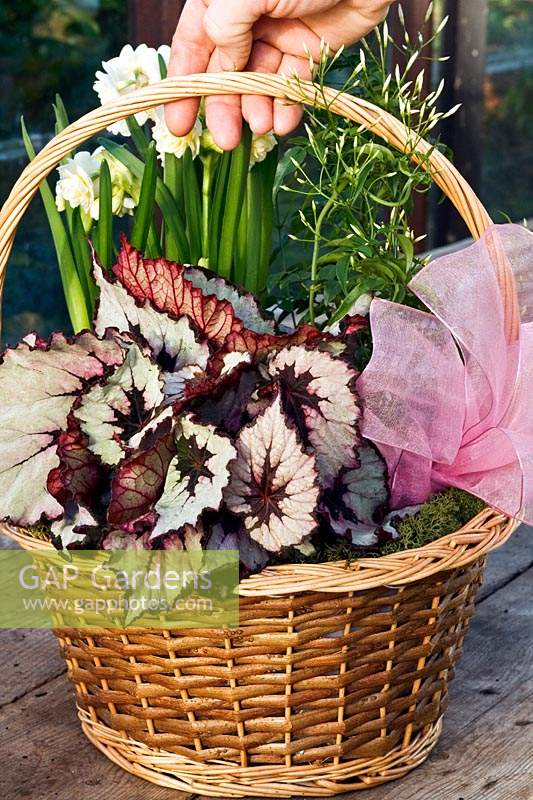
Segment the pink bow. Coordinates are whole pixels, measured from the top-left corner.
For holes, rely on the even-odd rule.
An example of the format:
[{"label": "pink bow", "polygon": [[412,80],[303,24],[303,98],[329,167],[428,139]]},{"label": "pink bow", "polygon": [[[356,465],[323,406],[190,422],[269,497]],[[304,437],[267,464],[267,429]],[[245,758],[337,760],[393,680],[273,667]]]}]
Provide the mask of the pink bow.
[{"label": "pink bow", "polygon": [[357,384],[364,408],[362,434],[376,444],[387,461],[394,509],[426,501],[430,494],[450,485],[465,489],[510,516],[533,522],[533,235],[520,225],[492,226],[479,241],[465,249],[436,259],[421,271],[410,284],[410,289],[433,314],[379,299],[372,301],[370,316],[374,347],[372,357]]}]

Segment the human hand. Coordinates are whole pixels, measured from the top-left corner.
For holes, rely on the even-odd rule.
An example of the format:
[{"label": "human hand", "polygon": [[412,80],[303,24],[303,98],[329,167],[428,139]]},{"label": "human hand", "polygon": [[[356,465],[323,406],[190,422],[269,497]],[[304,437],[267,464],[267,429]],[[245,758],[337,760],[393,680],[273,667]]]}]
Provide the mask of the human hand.
[{"label": "human hand", "polygon": [[[310,79],[309,53],[316,62],[320,57],[320,44],[323,39],[334,52],[343,45],[351,45],[369,32],[385,17],[392,0],[261,0],[186,0],[172,44],[168,76],[173,77],[196,73],[241,70],[290,75],[295,73],[303,79]],[[273,129],[280,136],[294,129],[301,119],[302,111],[299,105],[287,104],[267,97],[230,95],[206,97],[206,121],[216,143],[223,149],[232,150],[240,141],[243,116],[255,134],[263,134]],[[165,114],[168,127],[177,136],[186,135],[192,128],[198,112],[198,99],[186,99],[167,105]]]}]

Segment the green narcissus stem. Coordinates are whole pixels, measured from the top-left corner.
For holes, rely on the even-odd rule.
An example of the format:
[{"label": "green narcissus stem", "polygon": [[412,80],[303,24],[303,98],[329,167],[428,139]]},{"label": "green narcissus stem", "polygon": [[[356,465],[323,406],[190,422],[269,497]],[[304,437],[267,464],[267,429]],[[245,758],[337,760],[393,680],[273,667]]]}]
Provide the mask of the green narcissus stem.
[{"label": "green narcissus stem", "polygon": [[231,164],[228,177],[224,211],[220,237],[220,243],[218,251],[217,268],[218,274],[225,279],[231,278],[235,239],[245,192],[249,168],[252,137],[251,129],[245,124],[240,144],[231,152]]},{"label": "green narcissus stem", "polygon": [[262,177],[260,171],[254,166],[248,175],[247,198],[247,205],[246,210],[248,222],[247,238],[246,267],[242,280],[242,285],[249,291],[257,294],[258,288],[261,250],[260,246],[262,234]]},{"label": "green narcissus stem", "polygon": [[202,187],[202,259],[209,260],[209,237],[210,223],[211,201],[211,194],[216,156],[216,153],[208,153],[203,160]]},{"label": "green narcissus stem", "polygon": [[91,306],[91,315],[94,310],[94,306],[98,291],[92,273],[92,259],[87,236],[85,232],[81,215],[80,208],[75,208],[69,216],[69,225],[72,245],[78,273],[86,294],[90,298]]},{"label": "green narcissus stem", "polygon": [[166,153],[164,159],[164,183],[170,192],[183,215],[184,215],[183,169],[183,165],[182,160],[177,158],[174,154]]},{"label": "green narcissus stem", "polygon": [[202,204],[198,177],[190,148],[187,148],[182,158],[183,166],[183,190],[186,222],[186,226],[189,243],[190,260],[192,264],[197,264],[201,257],[202,253]]},{"label": "green narcissus stem", "polygon": [[145,251],[145,255],[149,258],[155,259],[162,257],[162,249],[159,237],[158,237],[155,223],[153,219],[149,229]]},{"label": "green narcissus stem", "polygon": [[146,161],[141,184],[139,203],[135,213],[131,236],[131,242],[134,247],[141,252],[144,253],[146,249],[150,228],[153,223],[153,218],[157,176],[157,155],[155,142],[151,142],[147,152]]},{"label": "green narcissus stem", "polygon": [[[166,250],[165,254],[167,258],[186,264],[189,260],[189,249],[183,216],[172,194],[161,178],[157,177],[156,184],[155,201],[161,211],[166,229],[169,235],[169,240],[165,243]],[[123,146],[110,139],[102,137],[99,141],[106,149],[131,171],[138,180],[142,180],[144,171],[143,162]]]},{"label": "green narcissus stem", "polygon": [[133,115],[126,120],[129,131],[134,145],[142,159],[146,160],[150,142],[142,128]]},{"label": "green narcissus stem", "polygon": [[[73,329],[75,333],[85,329],[91,329],[90,300],[85,294],[78,274],[74,257],[68,235],[62,220],[61,215],[56,206],[53,194],[47,182],[43,181],[40,186],[40,192],[48,219],[57,256],[59,269],[67,308]],[[36,154],[23,119],[21,123],[24,145],[29,159],[33,160]]]},{"label": "green narcissus stem", "polygon": [[274,215],[274,203],[273,190],[278,160],[278,147],[275,147],[266,157],[264,161],[255,165],[252,171],[259,170],[261,177],[261,194],[262,198],[261,209],[261,227],[259,265],[256,291],[259,296],[263,295],[266,289],[272,252],[273,225]]},{"label": "green narcissus stem", "polygon": [[113,245],[112,228],[113,224],[112,203],[112,184],[109,166],[105,158],[101,164],[100,170],[99,187],[99,215],[94,234],[93,239],[94,246],[100,263],[105,270],[109,270],[112,266],[113,252]]},{"label": "green narcissus stem", "polygon": [[218,263],[218,250],[225,204],[226,191],[232,156],[231,152],[224,152],[219,159],[214,182],[213,200],[212,200],[209,224],[209,268],[219,274]]},{"label": "green narcissus stem", "polygon": [[[164,175],[163,180],[164,184],[170,193],[180,213],[180,225],[182,220],[185,220],[185,215],[182,171],[183,167],[181,159],[176,158],[175,154],[166,153],[164,157]],[[180,248],[175,235],[171,227],[163,222],[161,230],[161,243],[163,252],[166,258],[173,260],[180,260],[178,255]],[[185,221],[183,225],[185,228]]]},{"label": "green narcissus stem", "polygon": [[167,77],[168,72],[167,65],[161,53],[158,53],[158,58],[159,68],[162,81],[163,80]]},{"label": "green narcissus stem", "polygon": [[60,95],[56,93],[55,104],[53,104],[53,108],[55,117],[55,131],[56,135],[63,131],[69,124],[69,118],[63,101]]},{"label": "green narcissus stem", "polygon": [[244,286],[247,270],[248,240],[248,203],[250,187],[248,178],[244,201],[241,211],[237,232],[234,251],[234,259],[233,280],[239,285]]}]

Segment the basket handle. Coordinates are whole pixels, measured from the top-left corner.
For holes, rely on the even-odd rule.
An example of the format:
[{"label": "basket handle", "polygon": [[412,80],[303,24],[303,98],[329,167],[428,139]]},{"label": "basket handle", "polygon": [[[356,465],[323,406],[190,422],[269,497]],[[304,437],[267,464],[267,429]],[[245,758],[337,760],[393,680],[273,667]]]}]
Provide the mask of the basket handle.
[{"label": "basket handle", "polygon": [[[134,114],[178,99],[225,94],[256,94],[325,108],[358,123],[401,151],[416,150],[414,160],[431,173],[432,178],[457,209],[474,238],[478,238],[492,223],[482,204],[467,182],[445,156],[423,139],[413,140],[413,133],[392,115],[363,100],[329,88],[319,90],[314,84],[288,77],[258,73],[212,73],[170,78],[126,95],[118,101],[101,106],[70,125],[48,143],[26,167],[15,184],[0,213],[0,299],[4,283],[6,267],[18,224],[42,181],[67,155],[85,141],[112,124]],[[505,292],[509,289],[503,268],[501,285]]]}]

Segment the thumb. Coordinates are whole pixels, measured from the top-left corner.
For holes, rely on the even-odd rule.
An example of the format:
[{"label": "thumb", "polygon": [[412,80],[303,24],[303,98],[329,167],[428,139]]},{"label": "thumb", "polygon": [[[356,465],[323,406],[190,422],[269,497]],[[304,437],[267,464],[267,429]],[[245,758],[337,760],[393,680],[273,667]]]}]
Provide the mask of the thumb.
[{"label": "thumb", "polygon": [[224,70],[239,70],[244,69],[250,56],[253,40],[252,29],[255,22],[263,15],[265,3],[260,0],[212,0],[204,16],[204,26],[206,34],[219,51],[220,64]]}]

